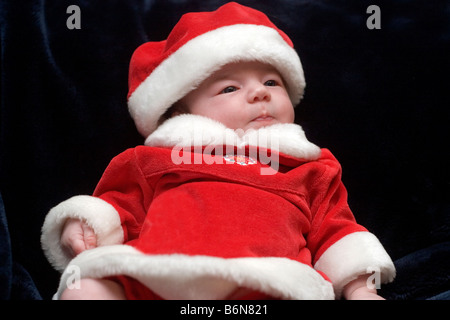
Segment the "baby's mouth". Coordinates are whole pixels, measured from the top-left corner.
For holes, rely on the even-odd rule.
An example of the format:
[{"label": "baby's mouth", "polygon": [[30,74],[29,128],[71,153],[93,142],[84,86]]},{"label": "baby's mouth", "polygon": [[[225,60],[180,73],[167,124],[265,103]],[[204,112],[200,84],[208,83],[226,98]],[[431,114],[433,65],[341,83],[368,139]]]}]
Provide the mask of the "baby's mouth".
[{"label": "baby's mouth", "polygon": [[270,121],[274,119],[272,116],[262,115],[263,116],[259,116],[253,119],[252,121]]},{"label": "baby's mouth", "polygon": [[254,129],[258,129],[259,128],[268,126],[272,125],[276,123],[276,119],[274,117],[266,115],[261,115],[255,118],[250,122],[250,126]]}]

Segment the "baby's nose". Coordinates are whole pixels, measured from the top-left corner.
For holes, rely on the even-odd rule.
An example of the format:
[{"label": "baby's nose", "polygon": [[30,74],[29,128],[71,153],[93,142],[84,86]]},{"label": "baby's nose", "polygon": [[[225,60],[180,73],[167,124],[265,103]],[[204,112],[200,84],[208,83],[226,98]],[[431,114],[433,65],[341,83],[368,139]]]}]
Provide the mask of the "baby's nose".
[{"label": "baby's nose", "polygon": [[265,101],[269,101],[271,97],[270,92],[266,86],[262,84],[256,84],[249,90],[248,99],[250,103],[252,103],[267,100]]}]

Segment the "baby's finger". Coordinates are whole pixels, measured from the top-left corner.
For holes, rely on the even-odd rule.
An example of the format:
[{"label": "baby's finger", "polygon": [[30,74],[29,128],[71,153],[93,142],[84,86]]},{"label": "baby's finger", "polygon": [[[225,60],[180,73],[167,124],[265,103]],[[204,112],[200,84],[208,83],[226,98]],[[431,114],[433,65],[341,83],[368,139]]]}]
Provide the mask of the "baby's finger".
[{"label": "baby's finger", "polygon": [[97,247],[97,239],[95,234],[92,228],[85,224],[83,224],[83,235],[84,239],[85,249],[91,249]]},{"label": "baby's finger", "polygon": [[85,250],[86,250],[86,247],[84,242],[82,238],[80,237],[73,237],[70,242],[70,245],[68,246],[69,252],[71,252],[73,257],[77,256],[79,254]]}]

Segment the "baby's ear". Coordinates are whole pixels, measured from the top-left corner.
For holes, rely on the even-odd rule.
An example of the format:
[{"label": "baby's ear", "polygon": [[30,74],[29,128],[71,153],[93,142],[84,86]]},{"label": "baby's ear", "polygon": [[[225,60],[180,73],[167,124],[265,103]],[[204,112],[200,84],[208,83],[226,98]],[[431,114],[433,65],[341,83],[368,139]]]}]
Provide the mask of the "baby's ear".
[{"label": "baby's ear", "polygon": [[174,104],[168,109],[166,111],[160,118],[158,122],[158,126],[162,124],[165,121],[175,116],[185,113],[181,107],[181,104],[178,102]]},{"label": "baby's ear", "polygon": [[173,112],[172,113],[170,116],[171,118],[182,114],[184,113],[178,110],[177,110]]},{"label": "baby's ear", "polygon": [[169,110],[168,118],[172,118],[179,115],[184,114],[188,114],[189,112],[187,105],[185,104],[183,100],[180,100],[173,104]]}]

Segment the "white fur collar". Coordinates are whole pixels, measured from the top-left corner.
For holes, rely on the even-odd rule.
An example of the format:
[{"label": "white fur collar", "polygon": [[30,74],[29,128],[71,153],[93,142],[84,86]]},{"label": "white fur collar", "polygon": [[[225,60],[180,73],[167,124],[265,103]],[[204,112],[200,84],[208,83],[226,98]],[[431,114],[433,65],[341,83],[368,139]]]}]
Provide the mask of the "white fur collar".
[{"label": "white fur collar", "polygon": [[321,152],[319,147],[308,141],[301,126],[294,124],[277,124],[255,130],[235,130],[227,128],[221,123],[205,117],[196,115],[184,114],[170,119],[165,122],[154,131],[145,141],[145,146],[166,147],[184,147],[218,145],[227,145],[242,148],[246,146],[254,146],[266,148],[298,158],[308,160],[315,160],[319,158]]}]

